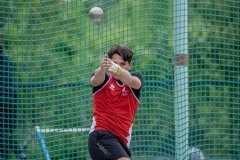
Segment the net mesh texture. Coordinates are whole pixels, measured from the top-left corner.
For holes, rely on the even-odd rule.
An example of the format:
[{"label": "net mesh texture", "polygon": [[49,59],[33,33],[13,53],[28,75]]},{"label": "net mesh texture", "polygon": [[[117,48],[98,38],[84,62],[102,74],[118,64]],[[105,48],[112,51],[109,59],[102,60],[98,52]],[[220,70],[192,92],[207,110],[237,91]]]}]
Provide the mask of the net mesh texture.
[{"label": "net mesh texture", "polygon": [[[155,160],[159,159],[172,160],[190,159],[195,160],[209,159],[208,160],[223,159],[240,160],[240,42],[240,0],[190,0],[186,1],[162,0],[51,0],[0,0],[1,58],[1,81],[1,126],[0,149],[3,153],[4,148],[8,148],[9,159],[16,159],[19,149],[26,155],[27,159],[82,160],[90,159],[87,147],[88,135],[92,120],[92,89],[89,79],[105,53],[109,50],[111,46],[119,44],[128,46],[134,52],[132,72],[141,71],[145,81],[141,94],[139,107],[134,122],[131,145],[132,159],[145,160]],[[89,10],[96,6],[101,7],[104,13],[102,20],[94,23],[89,17]],[[183,50],[178,54],[177,45],[183,46]],[[178,23],[183,24],[183,30],[179,29]],[[178,34],[183,35],[183,39],[176,38]],[[185,16],[180,14],[183,10],[187,11]],[[185,5],[183,9],[179,9],[178,5]],[[1,153],[3,160],[5,154]]]}]

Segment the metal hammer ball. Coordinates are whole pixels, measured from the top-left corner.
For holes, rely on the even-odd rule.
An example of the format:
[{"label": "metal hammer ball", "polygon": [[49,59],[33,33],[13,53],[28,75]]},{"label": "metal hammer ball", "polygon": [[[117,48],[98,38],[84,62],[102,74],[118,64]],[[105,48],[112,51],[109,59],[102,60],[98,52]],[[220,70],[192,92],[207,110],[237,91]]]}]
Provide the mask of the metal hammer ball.
[{"label": "metal hammer ball", "polygon": [[89,12],[89,17],[94,21],[100,21],[102,19],[103,15],[103,10],[101,8],[97,7],[93,7]]}]

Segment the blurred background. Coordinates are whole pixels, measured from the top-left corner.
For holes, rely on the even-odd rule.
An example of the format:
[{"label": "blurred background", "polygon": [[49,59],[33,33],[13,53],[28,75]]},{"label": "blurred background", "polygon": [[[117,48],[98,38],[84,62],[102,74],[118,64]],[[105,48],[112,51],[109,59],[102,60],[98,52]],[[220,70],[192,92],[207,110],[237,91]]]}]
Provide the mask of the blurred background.
[{"label": "blurred background", "polygon": [[[140,71],[143,75],[145,82],[142,92],[133,130],[131,148],[133,159],[174,159],[175,153],[174,94],[174,68],[172,61],[174,54],[174,0],[168,0],[33,0],[0,0],[0,11],[1,41],[5,54],[14,62],[15,74],[14,79],[18,93],[17,116],[17,126],[14,132],[14,136],[29,159],[45,159],[41,149],[41,144],[38,140],[34,128],[37,124],[39,126],[51,159],[56,160],[83,160],[88,159],[87,143],[88,129],[92,122],[92,89],[89,83],[91,75],[98,66],[103,54],[112,46],[118,44],[126,45],[134,51],[133,67],[132,72]],[[188,0],[188,53],[189,57],[188,72],[188,106],[189,132],[188,145],[198,148],[203,152],[206,159],[225,159],[240,160],[240,40],[240,0]],[[89,19],[88,13],[91,8],[96,6],[101,7],[104,13],[103,19],[98,23]],[[12,152],[12,159],[16,158]]]}]

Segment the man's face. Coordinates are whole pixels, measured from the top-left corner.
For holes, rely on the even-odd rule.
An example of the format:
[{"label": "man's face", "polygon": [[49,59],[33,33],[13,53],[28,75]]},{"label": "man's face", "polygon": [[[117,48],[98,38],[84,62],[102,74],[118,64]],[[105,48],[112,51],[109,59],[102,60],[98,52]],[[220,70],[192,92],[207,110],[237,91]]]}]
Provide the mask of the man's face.
[{"label": "man's face", "polygon": [[[113,54],[112,58],[111,59],[113,62],[117,64],[122,68],[128,71],[130,71],[132,66],[132,62],[129,63],[128,61],[124,61],[121,56],[120,56],[117,54]],[[117,75],[111,72],[110,73],[114,78],[118,80],[119,79]]]}]

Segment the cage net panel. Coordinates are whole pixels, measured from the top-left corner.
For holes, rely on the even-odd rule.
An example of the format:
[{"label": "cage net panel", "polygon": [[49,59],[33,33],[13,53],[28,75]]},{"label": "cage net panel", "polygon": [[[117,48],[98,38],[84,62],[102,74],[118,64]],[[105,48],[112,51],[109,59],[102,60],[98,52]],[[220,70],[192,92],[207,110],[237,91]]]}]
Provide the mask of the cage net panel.
[{"label": "cage net panel", "polygon": [[[176,15],[176,1],[170,0],[100,0],[2,0],[0,4],[1,50],[0,78],[1,102],[0,114],[1,124],[0,150],[2,159],[20,159],[23,154],[29,159],[72,159],[82,160],[90,159],[87,143],[93,115],[92,90],[90,83],[90,78],[92,74],[99,65],[104,53],[107,53],[111,46],[120,44],[128,46],[134,52],[132,72],[141,72],[144,78],[144,85],[141,92],[140,104],[135,117],[130,148],[132,155],[132,159],[144,160],[163,159],[170,160],[182,158],[195,160],[206,159],[230,159],[234,160],[240,158],[240,124],[240,46],[239,41],[240,29],[240,0],[188,0],[184,21],[178,19],[182,15]],[[96,6],[102,8],[104,15],[100,21],[94,22],[88,17],[89,10]],[[183,30],[187,33],[183,44],[181,38],[177,39],[176,25],[176,19],[181,23],[187,24]],[[179,55],[176,50],[177,45],[187,46],[186,50],[180,50]],[[181,61],[183,60],[188,61],[187,65]]]}]

